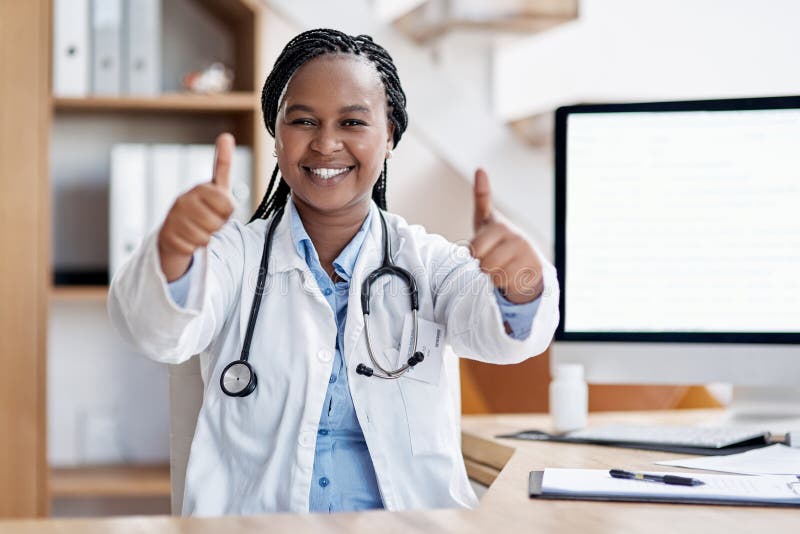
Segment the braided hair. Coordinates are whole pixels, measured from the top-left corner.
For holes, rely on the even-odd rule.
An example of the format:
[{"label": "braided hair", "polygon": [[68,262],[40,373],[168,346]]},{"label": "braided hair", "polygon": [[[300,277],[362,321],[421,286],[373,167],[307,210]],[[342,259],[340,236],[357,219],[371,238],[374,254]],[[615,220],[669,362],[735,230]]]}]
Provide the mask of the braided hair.
[{"label": "braided hair", "polygon": [[[385,49],[376,43],[367,35],[351,36],[333,29],[314,29],[302,33],[293,38],[285,47],[277,59],[262,89],[261,102],[263,117],[267,131],[275,138],[275,125],[281,97],[289,81],[298,68],[313,58],[327,54],[349,54],[365,58],[374,66],[384,86],[387,97],[388,119],[394,124],[393,147],[396,147],[407,127],[406,97],[401,85],[396,68],[391,57]],[[281,176],[276,188],[279,167],[276,163],[263,199],[250,221],[268,218],[285,206],[290,192],[289,186]],[[387,166],[385,158],[382,173],[373,188],[372,198],[381,209],[386,209],[386,192]]]}]

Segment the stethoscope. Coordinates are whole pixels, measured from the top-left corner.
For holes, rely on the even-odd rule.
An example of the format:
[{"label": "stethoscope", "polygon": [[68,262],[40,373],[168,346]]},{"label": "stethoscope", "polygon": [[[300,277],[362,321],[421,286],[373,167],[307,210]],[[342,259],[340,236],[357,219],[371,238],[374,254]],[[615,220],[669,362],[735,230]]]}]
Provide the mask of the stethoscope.
[{"label": "stethoscope", "polygon": [[[356,373],[368,377],[372,376],[384,379],[396,379],[424,360],[424,355],[417,350],[417,332],[418,293],[415,280],[411,273],[393,263],[391,259],[391,250],[386,222],[382,211],[378,210],[381,222],[383,238],[383,264],[368,275],[362,287],[361,302],[367,348],[371,360],[377,371],[363,363],[357,364]],[[374,354],[368,328],[368,319],[370,312],[370,287],[377,279],[385,275],[394,275],[403,279],[409,289],[413,319],[413,336],[412,355],[403,366],[393,370],[387,370],[378,363]],[[253,333],[265,285],[269,258],[274,232],[283,214],[283,207],[274,216],[270,224],[265,240],[256,287],[243,346],[240,358],[228,364],[223,370],[220,377],[220,385],[223,392],[231,397],[246,397],[255,390],[257,383],[257,376],[248,360]]]}]

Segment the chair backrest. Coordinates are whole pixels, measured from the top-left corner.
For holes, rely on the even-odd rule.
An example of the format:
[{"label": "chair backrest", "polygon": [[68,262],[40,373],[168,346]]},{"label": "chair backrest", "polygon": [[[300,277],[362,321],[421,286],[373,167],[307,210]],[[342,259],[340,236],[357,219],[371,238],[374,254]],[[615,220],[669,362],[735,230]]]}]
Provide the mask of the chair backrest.
[{"label": "chair backrest", "polygon": [[187,361],[178,365],[169,365],[170,437],[170,463],[171,509],[172,515],[181,515],[183,500],[186,470],[189,454],[198,416],[202,403],[204,387],[201,375],[199,357],[194,355]]},{"label": "chair backrest", "polygon": [[[202,405],[204,387],[200,369],[199,356],[194,356],[180,365],[169,365],[170,435],[170,472],[171,494],[171,514],[177,516],[181,515],[183,502],[186,470],[192,441],[195,431],[198,415]],[[461,415],[459,359],[449,346],[445,346],[443,354],[444,362],[444,372],[450,384],[455,414],[457,443],[460,443],[460,419]]]}]

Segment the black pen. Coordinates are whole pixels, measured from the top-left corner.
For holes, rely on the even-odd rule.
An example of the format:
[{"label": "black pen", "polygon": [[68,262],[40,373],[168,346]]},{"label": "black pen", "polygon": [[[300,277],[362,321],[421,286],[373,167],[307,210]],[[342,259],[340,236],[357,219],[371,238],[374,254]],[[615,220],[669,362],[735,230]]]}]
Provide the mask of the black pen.
[{"label": "black pen", "polygon": [[618,469],[610,469],[609,474],[612,478],[626,479],[648,481],[671,485],[694,486],[704,485],[703,481],[697,479],[672,475],[660,475],[641,473],[635,473]]}]

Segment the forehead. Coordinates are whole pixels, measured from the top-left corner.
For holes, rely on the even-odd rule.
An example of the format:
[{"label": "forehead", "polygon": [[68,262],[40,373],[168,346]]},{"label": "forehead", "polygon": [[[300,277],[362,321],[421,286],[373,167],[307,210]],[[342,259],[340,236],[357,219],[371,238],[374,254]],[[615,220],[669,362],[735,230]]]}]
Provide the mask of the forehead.
[{"label": "forehead", "polygon": [[283,107],[294,104],[303,104],[318,109],[332,108],[337,109],[346,105],[359,104],[366,105],[372,109],[378,108],[387,101],[384,86],[375,67],[367,60],[358,56],[341,54],[325,54],[308,61],[295,71],[287,86],[282,103]]}]

